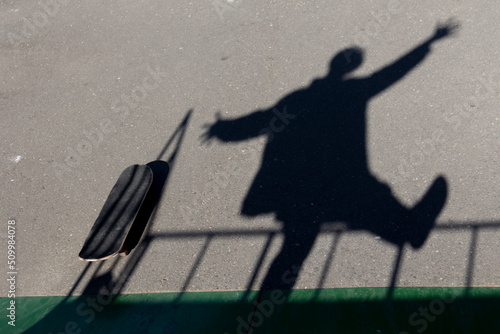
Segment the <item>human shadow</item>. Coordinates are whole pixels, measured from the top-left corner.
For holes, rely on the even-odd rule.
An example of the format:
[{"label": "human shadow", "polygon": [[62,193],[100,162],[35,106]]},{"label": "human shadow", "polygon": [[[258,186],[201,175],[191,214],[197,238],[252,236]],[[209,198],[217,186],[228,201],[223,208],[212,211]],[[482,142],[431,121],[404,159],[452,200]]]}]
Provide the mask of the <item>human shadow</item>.
[{"label": "human shadow", "polygon": [[223,120],[219,117],[213,124],[208,124],[200,139],[206,142],[216,138],[224,142],[242,141],[261,136],[268,137],[260,168],[242,204],[241,215],[253,217],[262,214],[273,213],[282,224],[284,239],[281,249],[271,265],[262,285],[262,289],[276,289],[291,290],[294,286],[303,263],[313,246],[323,223],[342,221],[352,230],[367,230],[400,247],[407,243],[416,248],[420,248],[426,240],[447,199],[447,183],[443,177],[438,177],[415,207],[409,208],[399,202],[393,195],[389,186],[381,182],[370,172],[367,156],[366,113],[369,100],[400,80],[426,58],[433,43],[454,33],[458,26],[451,21],[444,25],[438,26],[432,36],[394,62],[366,77],[360,78],[347,77],[349,73],[361,65],[363,61],[363,51],[358,48],[351,48],[341,51],[331,60],[329,73],[325,77],[314,80],[309,87],[290,93],[268,110],[259,110],[238,119]]}]

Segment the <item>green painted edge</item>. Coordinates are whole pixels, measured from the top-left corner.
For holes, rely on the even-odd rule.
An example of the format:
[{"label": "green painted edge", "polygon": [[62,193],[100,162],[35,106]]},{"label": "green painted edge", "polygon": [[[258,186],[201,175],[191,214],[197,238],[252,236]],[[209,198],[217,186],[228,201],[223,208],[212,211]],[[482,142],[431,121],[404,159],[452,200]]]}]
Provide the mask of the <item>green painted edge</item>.
[{"label": "green painted edge", "polygon": [[[0,298],[0,309],[5,310],[0,323],[0,333],[157,333],[247,333],[243,326],[253,319],[254,323],[253,333],[357,333],[417,333],[421,330],[427,333],[443,331],[461,333],[500,332],[500,288],[481,287],[467,288],[445,287],[393,288],[390,299],[388,288],[357,288],[292,290],[286,303],[283,296],[287,291],[267,291],[261,295],[259,308],[255,308],[259,295],[259,291],[221,291],[205,292],[124,294],[110,297],[105,295],[63,297],[59,296]],[[8,308],[11,300],[15,300],[16,314],[15,327],[8,325]]]}]

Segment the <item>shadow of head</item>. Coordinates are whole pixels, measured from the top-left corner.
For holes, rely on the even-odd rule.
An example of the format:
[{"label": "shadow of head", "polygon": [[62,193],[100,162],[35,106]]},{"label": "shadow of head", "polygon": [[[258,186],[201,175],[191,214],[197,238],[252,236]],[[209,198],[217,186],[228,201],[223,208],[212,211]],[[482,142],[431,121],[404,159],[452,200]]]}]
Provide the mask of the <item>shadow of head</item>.
[{"label": "shadow of head", "polygon": [[341,78],[358,68],[362,64],[364,56],[363,50],[357,47],[350,47],[352,48],[347,48],[341,51],[334,56],[330,63],[330,70],[328,76],[332,78]]}]

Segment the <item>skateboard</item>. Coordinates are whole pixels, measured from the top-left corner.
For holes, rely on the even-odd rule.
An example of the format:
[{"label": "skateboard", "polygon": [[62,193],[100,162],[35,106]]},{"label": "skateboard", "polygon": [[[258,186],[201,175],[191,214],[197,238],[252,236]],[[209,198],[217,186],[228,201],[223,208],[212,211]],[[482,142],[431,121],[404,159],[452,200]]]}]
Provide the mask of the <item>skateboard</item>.
[{"label": "skateboard", "polygon": [[111,191],[101,211],[84,243],[83,247],[79,254],[79,259],[86,261],[95,261],[104,260],[121,253],[128,255],[131,249],[127,245],[125,241],[128,235],[152,183],[153,177],[153,173],[149,166],[145,165],[132,165],[125,169],[120,176]]}]

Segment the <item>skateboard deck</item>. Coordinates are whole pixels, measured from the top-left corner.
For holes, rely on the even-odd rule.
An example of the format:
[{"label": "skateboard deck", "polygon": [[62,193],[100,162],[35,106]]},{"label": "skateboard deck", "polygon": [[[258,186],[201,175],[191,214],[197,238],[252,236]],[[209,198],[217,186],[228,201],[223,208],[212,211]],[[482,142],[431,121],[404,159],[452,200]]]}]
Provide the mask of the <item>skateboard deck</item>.
[{"label": "skateboard deck", "polygon": [[126,248],[125,240],[131,228],[152,183],[153,174],[149,166],[145,165],[134,165],[125,169],[120,176],[110,193],[79,254],[79,259],[87,261],[95,261],[107,259],[124,251],[127,255],[130,250]]}]

